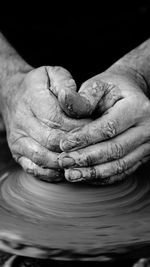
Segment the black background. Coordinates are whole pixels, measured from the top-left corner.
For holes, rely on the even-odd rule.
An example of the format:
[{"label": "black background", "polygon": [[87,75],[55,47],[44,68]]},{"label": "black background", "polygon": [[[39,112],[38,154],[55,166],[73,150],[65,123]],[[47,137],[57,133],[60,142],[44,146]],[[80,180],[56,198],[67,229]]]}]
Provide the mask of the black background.
[{"label": "black background", "polygon": [[83,6],[74,4],[74,1],[69,4],[60,4],[59,2],[54,5],[50,1],[48,5],[43,2],[37,3],[31,8],[31,4],[22,2],[17,8],[8,6],[8,9],[1,9],[0,22],[0,26],[1,30],[10,42],[28,63],[34,67],[38,67],[44,65],[58,65],[67,68],[72,74],[79,85],[87,79],[103,71],[125,54],[145,40],[150,37],[150,1],[114,1],[99,1],[99,5],[91,2]]},{"label": "black background", "polygon": [[[57,2],[55,8],[50,1],[48,5],[41,2],[37,7],[37,3],[31,8],[30,3],[22,2],[17,7],[11,6],[7,3],[8,7],[0,10],[0,29],[12,45],[27,62],[34,67],[38,67],[44,65],[57,65],[65,67],[71,72],[79,87],[82,82],[91,77],[105,70],[118,59],[145,40],[150,37],[150,1],[109,1],[99,1],[99,6],[92,2],[83,6],[80,5],[76,6],[72,1],[69,6]],[[116,266],[124,265],[128,266],[128,263],[119,261]],[[35,263],[35,266],[42,266],[41,263]],[[130,260],[129,267],[134,263]],[[19,266],[31,266],[29,265],[18,265]],[[103,266],[107,266],[106,262]],[[15,266],[18,266],[16,261]]]}]

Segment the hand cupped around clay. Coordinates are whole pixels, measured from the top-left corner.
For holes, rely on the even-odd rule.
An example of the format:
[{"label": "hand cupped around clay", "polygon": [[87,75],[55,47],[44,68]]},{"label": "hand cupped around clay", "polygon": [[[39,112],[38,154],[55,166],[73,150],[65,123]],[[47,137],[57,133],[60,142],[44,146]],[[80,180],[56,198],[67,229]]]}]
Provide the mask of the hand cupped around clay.
[{"label": "hand cupped around clay", "polygon": [[60,141],[65,135],[68,132],[75,128],[85,125],[90,120],[84,119],[76,119],[68,117],[62,109],[58,99],[61,101],[61,94],[63,95],[65,90],[69,90],[76,91],[76,84],[69,72],[63,68],[59,67],[44,66],[33,70],[23,76],[18,83],[15,83],[13,78],[8,84],[7,87],[8,93],[4,105],[4,110],[3,115],[5,123],[7,134],[8,143],[14,159],[21,165],[26,172],[48,181],[58,181],[63,178],[63,173],[59,170],[58,159],[59,153],[61,152],[59,147]]},{"label": "hand cupped around clay", "polygon": [[[110,184],[123,179],[137,170],[141,165],[150,159],[150,101],[147,95],[147,85],[142,75],[135,70],[127,67],[116,64],[104,72],[93,77],[84,83],[79,90],[78,93],[74,92],[65,98],[72,105],[72,110],[66,110],[66,105],[64,105],[64,109],[69,116],[82,118],[81,117],[93,116],[93,121],[73,131],[66,134],[65,138],[61,140],[60,145],[62,149],[65,153],[61,154],[59,161],[61,166],[65,169],[65,175],[66,179],[72,182],[78,182],[83,181],[101,184]],[[76,101],[81,108],[77,108]]]}]

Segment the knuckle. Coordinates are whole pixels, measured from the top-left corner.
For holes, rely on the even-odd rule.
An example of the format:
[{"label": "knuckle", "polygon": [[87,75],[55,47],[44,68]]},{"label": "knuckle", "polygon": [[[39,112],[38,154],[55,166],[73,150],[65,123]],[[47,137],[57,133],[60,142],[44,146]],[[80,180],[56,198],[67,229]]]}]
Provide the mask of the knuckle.
[{"label": "knuckle", "polygon": [[115,85],[114,84],[110,84],[110,85],[107,86],[109,87],[106,87],[104,98],[106,102],[110,105],[114,105],[116,102],[122,98],[120,89]]},{"label": "knuckle", "polygon": [[120,159],[116,161],[116,174],[126,174],[127,166],[127,164],[125,160],[121,159],[120,161]]},{"label": "knuckle", "polygon": [[34,176],[35,177],[39,176],[39,171],[37,166],[33,163],[31,163],[31,164],[24,167],[24,168],[26,172],[27,173]]},{"label": "knuckle", "polygon": [[116,121],[110,121],[106,123],[107,124],[102,125],[102,135],[105,139],[109,139],[114,137],[117,133],[117,125]]},{"label": "knuckle", "polygon": [[124,155],[124,151],[123,146],[119,143],[112,143],[110,146],[110,148],[108,148],[107,157],[108,160],[118,159],[122,157]]},{"label": "knuckle", "polygon": [[41,162],[42,156],[39,150],[37,149],[38,150],[34,149],[31,156],[32,157],[32,161],[36,163],[37,164]]},{"label": "knuckle", "polygon": [[89,167],[89,166],[93,165],[94,161],[94,160],[91,154],[88,153],[83,151],[83,150],[79,151],[76,151],[72,152],[71,157],[74,162],[75,165],[80,167],[83,166]]},{"label": "knuckle", "polygon": [[83,140],[82,140],[84,144],[88,145],[88,144],[92,143],[92,139],[90,135],[91,134],[86,133],[88,134],[83,135]]},{"label": "knuckle", "polygon": [[83,155],[84,162],[86,166],[90,166],[94,164],[94,161],[92,156],[88,154],[85,154],[85,156]]},{"label": "knuckle", "polygon": [[90,180],[94,180],[98,178],[97,172],[95,167],[94,166],[90,168]]},{"label": "knuckle", "polygon": [[88,131],[87,132],[87,133],[82,134],[82,133],[77,135],[76,137],[75,135],[75,141],[77,146],[83,146],[88,145],[92,143],[93,143],[92,137]]},{"label": "knuckle", "polygon": [[98,174],[96,169],[93,165],[93,167],[88,168],[88,170],[84,172],[83,170],[82,173],[82,180],[87,182],[92,181],[97,181],[98,177],[99,179],[99,174]]}]

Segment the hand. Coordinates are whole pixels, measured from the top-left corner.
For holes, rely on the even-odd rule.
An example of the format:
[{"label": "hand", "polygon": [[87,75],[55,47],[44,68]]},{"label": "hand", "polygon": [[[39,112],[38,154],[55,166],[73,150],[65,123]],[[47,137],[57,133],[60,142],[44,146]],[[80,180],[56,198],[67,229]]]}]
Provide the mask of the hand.
[{"label": "hand", "polygon": [[66,90],[76,90],[76,85],[69,72],[60,67],[43,67],[36,69],[20,77],[14,77],[8,82],[6,90],[7,90],[6,97],[3,104],[4,108],[3,115],[7,132],[8,143],[14,159],[23,167],[26,172],[49,181],[56,181],[61,179],[63,175],[58,168],[59,168],[58,161],[58,157],[60,150],[59,146],[60,140],[68,131],[85,124],[87,120],[80,120],[72,119],[65,115],[65,114],[60,107],[58,100],[59,96]]},{"label": "hand", "polygon": [[[150,158],[150,102],[144,92],[147,88],[145,82],[140,74],[135,71],[117,66],[115,68],[111,68],[103,73],[92,78],[84,83],[80,88],[79,93],[71,92],[69,96],[64,97],[65,101],[69,101],[68,105],[61,105],[66,113],[72,116],[85,117],[90,115],[94,117],[93,121],[84,126],[77,129],[67,134],[61,141],[60,146],[62,150],[66,152],[60,156],[59,163],[65,170],[65,175],[66,179],[72,182],[85,181],[95,181],[101,184],[110,184],[122,179],[136,170],[139,166]],[[77,101],[78,106],[74,105]],[[66,108],[70,105],[71,109]]]}]

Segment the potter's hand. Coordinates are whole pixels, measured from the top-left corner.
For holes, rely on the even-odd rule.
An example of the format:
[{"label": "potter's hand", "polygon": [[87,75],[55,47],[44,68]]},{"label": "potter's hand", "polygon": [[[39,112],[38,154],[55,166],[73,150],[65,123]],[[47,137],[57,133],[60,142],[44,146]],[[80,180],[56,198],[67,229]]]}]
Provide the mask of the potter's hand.
[{"label": "potter's hand", "polygon": [[[146,85],[141,75],[133,69],[127,68],[118,65],[109,69],[103,73],[92,78],[82,85],[78,93],[72,93],[63,98],[69,103],[63,107],[66,113],[76,117],[84,117],[92,115],[97,117],[92,122],[69,133],[65,137],[61,142],[61,149],[68,153],[63,153],[60,158],[60,165],[66,168],[65,175],[66,179],[73,182],[76,182],[84,180],[89,181],[96,181],[102,184],[109,184],[122,179],[133,172],[139,167],[141,163],[146,161],[150,156],[150,102],[145,93]],[[74,105],[78,102],[78,106]],[[70,105],[69,109],[66,107]]]},{"label": "potter's hand", "polygon": [[62,179],[62,173],[58,169],[59,167],[57,158],[60,151],[59,145],[60,139],[64,137],[64,134],[74,128],[85,124],[85,120],[80,120],[72,119],[65,115],[60,108],[58,100],[61,93],[66,90],[76,91],[76,85],[69,72],[60,67],[42,67],[31,71],[27,74],[23,75],[23,77],[19,82],[19,86],[16,86],[17,75],[12,78],[7,85],[10,89],[7,94],[4,104],[4,108],[3,115],[7,132],[8,143],[13,156],[18,163],[23,167],[25,171],[33,175],[50,181],[54,180],[56,181]]}]

